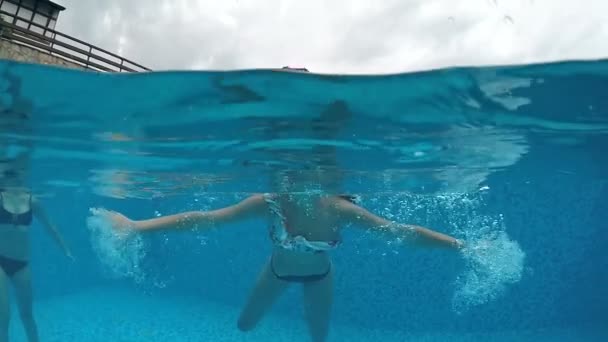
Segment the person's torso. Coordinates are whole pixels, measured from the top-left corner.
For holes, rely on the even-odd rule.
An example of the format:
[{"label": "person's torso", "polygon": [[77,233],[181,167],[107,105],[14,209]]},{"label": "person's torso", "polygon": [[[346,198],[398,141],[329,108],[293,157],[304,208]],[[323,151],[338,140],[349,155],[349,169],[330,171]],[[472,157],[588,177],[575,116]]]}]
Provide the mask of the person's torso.
[{"label": "person's torso", "polygon": [[10,193],[2,192],[0,195],[0,255],[13,259],[26,260],[29,258],[29,228],[33,218],[31,204],[31,195],[27,193]]}]

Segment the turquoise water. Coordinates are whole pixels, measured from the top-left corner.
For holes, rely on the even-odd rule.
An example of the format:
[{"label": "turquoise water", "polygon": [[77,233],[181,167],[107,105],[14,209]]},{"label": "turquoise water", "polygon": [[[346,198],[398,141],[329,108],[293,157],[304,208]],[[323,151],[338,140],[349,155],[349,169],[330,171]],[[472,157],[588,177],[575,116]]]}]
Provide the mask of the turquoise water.
[{"label": "turquoise water", "polygon": [[[344,245],[332,253],[336,274],[330,341],[539,341],[606,341],[608,309],[606,231],[608,188],[608,60],[522,66],[448,69],[397,75],[340,76],[250,70],[227,72],[171,72],[123,75],[97,74],[23,64],[0,62],[0,132],[4,159],[29,150],[31,160],[23,170],[33,191],[37,194],[73,249],[76,261],[66,260],[36,221],[31,233],[35,310],[42,341],[308,341],[298,286],[290,288],[253,332],[243,333],[236,328],[238,313],[271,248],[264,222],[250,222],[208,232],[161,233],[137,237],[124,244],[109,232],[106,222],[93,214],[90,208],[111,208],[138,219],[230,204],[253,192],[276,191],[281,185],[271,181],[275,175],[291,171],[308,181],[321,169],[333,176],[325,185],[310,181],[302,191],[325,189],[360,195],[361,205],[389,219],[429,226],[466,240],[474,247],[459,256],[441,251],[415,249],[357,231],[345,230]],[[18,315],[14,306],[10,332],[14,341],[25,341]],[[488,246],[478,241],[489,238],[494,242]]]}]

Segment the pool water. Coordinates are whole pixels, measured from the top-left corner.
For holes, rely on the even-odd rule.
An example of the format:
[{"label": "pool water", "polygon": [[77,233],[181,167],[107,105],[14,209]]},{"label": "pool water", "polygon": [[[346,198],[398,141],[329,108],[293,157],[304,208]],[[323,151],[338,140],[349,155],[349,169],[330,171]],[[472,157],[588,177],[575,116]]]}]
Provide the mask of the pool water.
[{"label": "pool water", "polygon": [[[162,72],[135,74],[101,74],[2,61],[0,65],[0,150],[3,161],[27,151],[29,159],[21,171],[74,252],[75,261],[66,259],[36,220],[31,233],[35,315],[43,341],[310,341],[302,313],[300,288],[292,286],[253,332],[242,333],[236,327],[237,316],[271,248],[265,222],[254,220],[207,232],[165,232],[130,238],[127,243],[115,236],[95,208],[115,209],[138,219],[232,204],[254,192],[279,191],[283,185],[275,176],[290,172],[307,184],[297,191],[313,192],[322,190],[359,195],[361,205],[389,219],[428,226],[470,242],[464,253],[415,248],[356,230],[345,229],[342,246],[331,253],[335,272],[335,292],[329,341],[603,341],[608,339],[608,271],[607,234],[608,164],[608,61],[598,60],[501,67],[457,68],[393,75],[327,75],[255,70],[223,72]],[[11,304],[10,341],[25,341],[16,306]],[[331,176],[322,183],[315,177],[320,172]]]},{"label": "pool water", "polygon": [[[235,329],[234,322],[239,313],[235,307],[202,300],[198,297],[174,296],[164,297],[141,294],[131,289],[105,287],[87,289],[76,294],[40,301],[38,305],[39,325],[44,334],[45,341],[90,341],[94,342],[111,341],[201,341],[209,340],[218,341],[309,341],[304,322],[274,313],[261,322],[258,328],[252,332],[242,333]],[[371,341],[379,339],[390,342],[405,341],[478,341],[482,340],[501,341],[537,341],[541,340],[562,341],[605,341],[606,330],[583,326],[576,328],[553,327],[530,330],[482,332],[458,332],[442,331],[410,332],[404,329],[384,329],[362,328],[346,324],[333,325],[329,341]],[[11,332],[17,342],[25,339],[17,321],[11,324]],[[82,303],[88,303],[86,311],[82,309]]]}]

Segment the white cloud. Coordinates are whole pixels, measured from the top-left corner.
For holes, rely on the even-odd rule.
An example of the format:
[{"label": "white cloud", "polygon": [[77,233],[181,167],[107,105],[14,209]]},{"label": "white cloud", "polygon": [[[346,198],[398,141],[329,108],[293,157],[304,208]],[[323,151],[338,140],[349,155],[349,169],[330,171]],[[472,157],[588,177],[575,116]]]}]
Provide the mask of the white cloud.
[{"label": "white cloud", "polygon": [[284,65],[305,66],[316,72],[335,73],[390,73],[450,66],[524,63],[570,59],[602,58],[608,55],[608,22],[604,19],[608,11],[608,2],[604,0],[565,1],[558,0],[387,0],[380,2],[368,0],[301,1],[291,0],[231,0],[223,1],[201,0],[110,0],[101,2],[92,0],[57,0],[68,9],[60,15],[57,29],[112,51],[121,51],[126,57],[156,69],[228,69],[280,67]]}]

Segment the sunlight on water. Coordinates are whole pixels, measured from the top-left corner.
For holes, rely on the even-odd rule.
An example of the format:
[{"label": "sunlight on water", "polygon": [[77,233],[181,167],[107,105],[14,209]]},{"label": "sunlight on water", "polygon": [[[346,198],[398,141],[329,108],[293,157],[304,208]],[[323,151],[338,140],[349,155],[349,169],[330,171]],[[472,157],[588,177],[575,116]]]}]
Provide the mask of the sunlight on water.
[{"label": "sunlight on water", "polygon": [[139,234],[119,234],[113,228],[105,210],[93,208],[89,210],[91,215],[87,219],[87,226],[91,234],[91,242],[94,250],[105,271],[112,277],[124,277],[133,279],[137,283],[144,281],[145,275],[141,267],[141,263],[146,254],[145,245],[142,238]]}]

